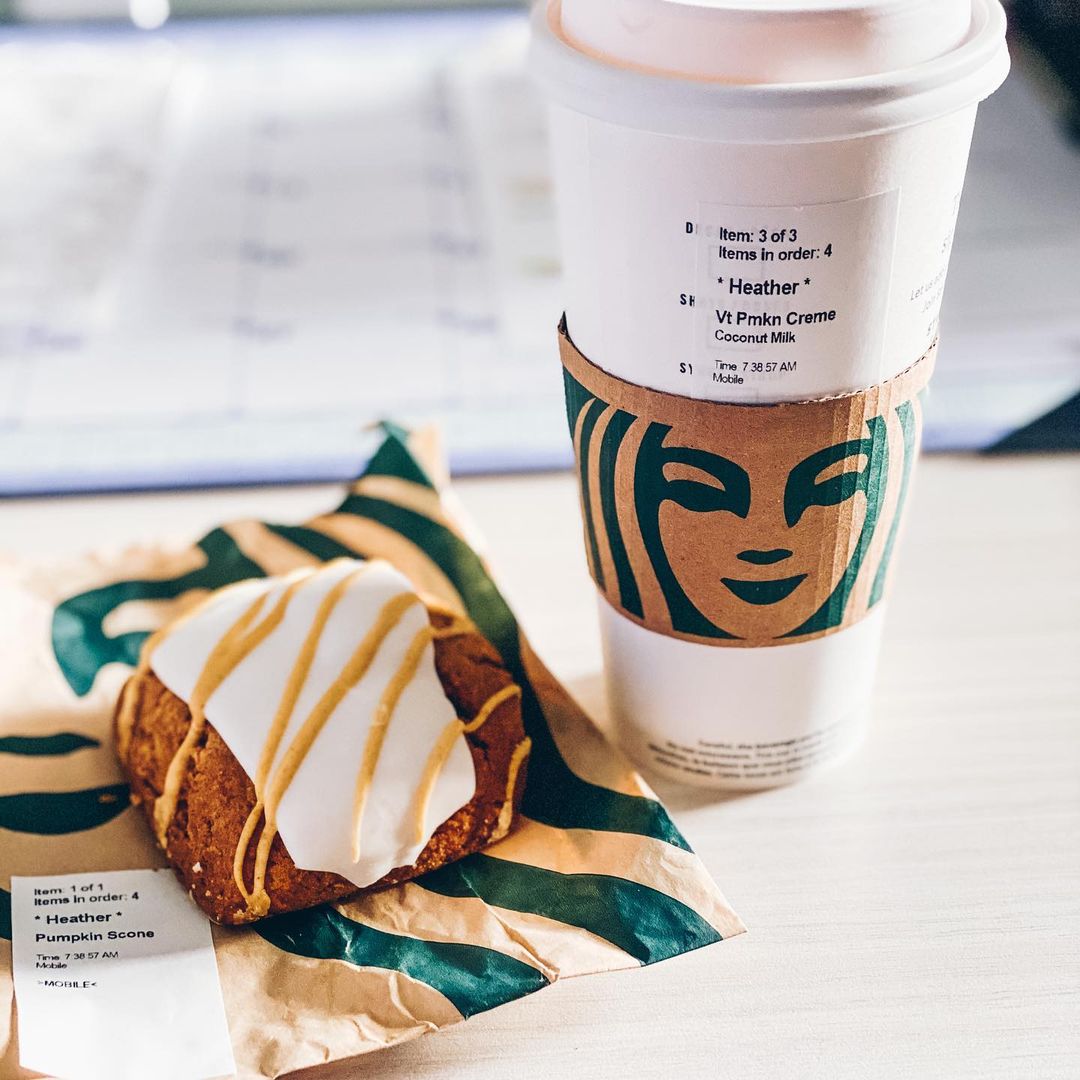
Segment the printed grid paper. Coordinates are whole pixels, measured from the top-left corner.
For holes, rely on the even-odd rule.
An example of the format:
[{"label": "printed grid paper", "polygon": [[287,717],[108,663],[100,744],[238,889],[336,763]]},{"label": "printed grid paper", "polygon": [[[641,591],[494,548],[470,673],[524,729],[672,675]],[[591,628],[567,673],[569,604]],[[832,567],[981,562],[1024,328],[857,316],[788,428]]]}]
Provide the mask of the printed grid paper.
[{"label": "printed grid paper", "polygon": [[[0,69],[0,190],[5,252],[0,273],[0,493],[334,478],[353,476],[373,446],[364,427],[383,416],[444,425],[455,471],[534,469],[569,465],[554,328],[562,307],[542,108],[524,71],[525,25],[520,15],[461,12],[345,20],[179,23],[161,40],[100,30],[88,41],[13,29]],[[946,300],[941,360],[928,410],[926,443],[929,449],[985,447],[1049,411],[1080,390],[1080,191],[1075,184],[1076,154],[1057,134],[1052,113],[1020,71],[981,110]]]}]

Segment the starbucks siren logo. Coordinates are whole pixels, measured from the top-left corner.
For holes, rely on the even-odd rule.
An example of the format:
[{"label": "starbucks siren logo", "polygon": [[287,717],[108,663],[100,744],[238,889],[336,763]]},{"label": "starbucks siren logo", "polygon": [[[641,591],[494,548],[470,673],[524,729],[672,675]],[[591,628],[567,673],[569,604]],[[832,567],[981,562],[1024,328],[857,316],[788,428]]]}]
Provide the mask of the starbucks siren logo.
[{"label": "starbucks siren logo", "polygon": [[568,419],[578,463],[586,541],[591,572],[604,597],[626,616],[660,633],[720,645],[781,645],[831,633],[861,619],[882,599],[919,444],[922,391],[933,367],[932,353],[893,380],[861,393],[799,404],[735,405],[684,399],[621,381],[589,363],[561,334]]}]

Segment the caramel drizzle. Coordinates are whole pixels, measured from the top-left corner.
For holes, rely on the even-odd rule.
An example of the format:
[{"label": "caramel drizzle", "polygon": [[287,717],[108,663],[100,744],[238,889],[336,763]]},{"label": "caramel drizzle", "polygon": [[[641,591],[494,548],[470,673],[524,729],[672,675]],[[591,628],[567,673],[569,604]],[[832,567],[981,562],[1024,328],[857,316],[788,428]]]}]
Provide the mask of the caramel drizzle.
[{"label": "caramel drizzle", "polygon": [[438,779],[458,738],[463,735],[478,730],[502,703],[512,698],[521,696],[521,687],[516,684],[509,684],[490,696],[471,721],[467,722],[457,719],[447,724],[429,755],[416,794],[414,816],[415,824],[414,843],[422,843],[426,835],[426,822],[430,801]]},{"label": "caramel drizzle", "polygon": [[[277,834],[277,812],[281,801],[314,742],[339,704],[367,672],[383,641],[410,608],[421,601],[413,593],[402,593],[386,602],[373,625],[338,676],[318,701],[283,755],[263,794],[263,827],[257,847],[252,890],[250,896],[245,896],[251,910],[260,915],[269,909],[269,898],[265,888],[266,870],[272,843]],[[237,855],[236,861],[242,868],[247,850]]]},{"label": "caramel drizzle", "polygon": [[415,635],[408,648],[398,669],[385,688],[376,706],[366,738],[354,795],[353,808],[352,857],[354,862],[358,862],[361,855],[361,837],[363,818],[375,771],[384,744],[390,721],[402,694],[414,677],[424,651],[438,633],[427,625]]},{"label": "caramel drizzle", "polygon": [[120,759],[126,762],[136,720],[138,699],[133,690],[150,671],[154,652],[167,635],[189,621],[209,604],[213,598],[237,586],[232,585],[204,598],[171,622],[169,626],[153,633],[143,642],[138,661],[130,677],[122,689],[117,724],[117,748]]},{"label": "caramel drizzle", "polygon": [[[252,896],[246,888],[243,877],[243,868],[249,846],[263,812],[266,787],[272,765],[300,694],[306,682],[324,629],[333,611],[348,590],[372,565],[367,563],[338,582],[322,600],[292,668],[270,726],[253,780],[256,793],[256,801],[244,825],[234,856],[234,879],[246,901],[250,902]],[[255,893],[261,895],[263,891],[256,882]]]},{"label": "caramel drizzle", "polygon": [[[260,763],[262,776],[256,786],[257,802],[248,818],[234,856],[234,880],[252,915],[265,915],[271,906],[265,880],[271,848],[277,833],[277,811],[290,785],[312,746],[342,700],[364,677],[384,641],[411,607],[422,602],[414,593],[401,594],[387,601],[372,627],[333,684],[320,699],[288,747],[268,786],[264,780],[311,664],[302,660],[307,649],[313,657],[330,612],[356,576],[339,584],[340,594],[324,598],[325,616],[312,627],[290,679]],[[472,624],[454,615],[451,624],[437,629],[427,625],[417,632],[377,703],[365,742],[354,795],[352,834],[352,861],[360,860],[363,816],[389,726],[400,698],[415,676],[427,646],[434,641],[472,632]],[[449,737],[477,730],[504,701],[522,692],[515,683],[492,694],[469,724],[456,720],[445,728],[426,764],[418,786],[416,842],[421,844],[425,837],[424,823],[430,798],[453,744]],[[247,890],[243,866],[261,813],[263,825],[256,851],[252,890]],[[527,738],[512,757],[507,799],[512,799],[517,773],[529,743]],[[508,830],[513,811],[504,804],[498,822],[504,836]]]},{"label": "caramel drizzle", "polygon": [[138,663],[132,675],[123,687],[117,719],[117,747],[118,755],[123,762],[127,761],[136,719],[137,696],[135,690],[149,670],[152,653],[162,636],[162,632],[158,631],[144,642]]},{"label": "caramel drizzle", "polygon": [[503,839],[508,833],[513,820],[513,797],[520,769],[531,750],[531,738],[525,737],[516,747],[512,755],[508,770],[506,792],[495,829],[492,834],[492,841]]},{"label": "caramel drizzle", "polygon": [[249,630],[261,611],[267,597],[265,593],[256,598],[217,643],[207,659],[197,681],[188,704],[191,720],[185,737],[169,764],[161,796],[156,799],[154,807],[154,823],[158,840],[164,846],[169,824],[175,815],[181,788],[188,764],[206,728],[205,708],[206,702],[240,663],[264,641],[282,623],[290,601],[300,587],[314,576],[310,572],[297,576],[289,583],[265,618]]},{"label": "caramel drizzle", "polygon": [[[368,562],[336,583],[322,600],[288,677],[261,751],[254,781],[256,801],[246,820],[234,854],[234,880],[251,914],[265,915],[271,907],[266,882],[270,851],[278,833],[277,816],[282,800],[311,749],[340,703],[367,673],[387,638],[411,608],[423,602],[415,593],[399,593],[384,604],[375,621],[330,687],[322,694],[274,768],[278,753],[333,611],[352,586],[373,564]],[[206,726],[205,707],[208,700],[243,660],[253,652],[280,625],[296,592],[321,572],[308,570],[296,574],[267,615],[256,623],[268,594],[259,595],[229,628],[209,654],[191,695],[189,728],[167,771],[163,792],[154,805],[154,821],[161,842],[174,815],[186,767]],[[450,624],[439,629],[426,625],[414,635],[400,664],[379,697],[366,738],[353,803],[352,858],[360,859],[363,816],[389,726],[402,695],[415,677],[429,643],[470,632],[473,626],[459,615],[429,602],[428,607],[452,618]],[[503,702],[521,694],[521,688],[513,683],[492,694],[469,723],[456,719],[442,731],[426,762],[414,801],[416,843],[423,843],[430,800],[457,738],[480,728]],[[513,816],[512,798],[517,775],[531,742],[527,738],[513,751],[506,797],[497,825],[497,835],[505,835]],[[134,696],[126,691],[118,724],[122,739],[130,736],[135,710]],[[252,887],[249,891],[244,878],[244,866],[261,819],[262,825],[256,850]],[[167,633],[161,630],[146,642],[137,671],[148,671],[153,651]],[[341,563],[341,559],[322,568],[322,572]]]},{"label": "caramel drizzle", "polygon": [[169,625],[154,632],[143,642],[138,661],[131,675],[122,689],[117,720],[117,749],[120,760],[126,762],[136,721],[138,699],[133,690],[151,670],[154,652],[167,636],[190,621],[223,594],[238,587],[241,583],[236,583],[206,596],[172,621]]},{"label": "caramel drizzle", "polygon": [[[261,754],[255,782],[257,798],[243,829],[234,854],[234,880],[251,913],[262,916],[270,909],[266,881],[270,852],[278,832],[277,814],[285,794],[322,730],[341,702],[366,674],[385,640],[410,608],[423,601],[413,593],[402,593],[386,602],[371,629],[301,726],[271,776],[270,771],[305,682],[330,614],[364,568],[339,582],[323,600],[293,668]],[[471,624],[450,612],[442,612],[452,617],[451,625],[437,629],[427,625],[414,636],[399,667],[380,696],[367,736],[354,797],[352,855],[358,861],[363,813],[389,725],[400,698],[415,675],[429,642],[470,632]],[[244,864],[261,817],[262,828],[257,845],[251,890],[244,879]]]}]

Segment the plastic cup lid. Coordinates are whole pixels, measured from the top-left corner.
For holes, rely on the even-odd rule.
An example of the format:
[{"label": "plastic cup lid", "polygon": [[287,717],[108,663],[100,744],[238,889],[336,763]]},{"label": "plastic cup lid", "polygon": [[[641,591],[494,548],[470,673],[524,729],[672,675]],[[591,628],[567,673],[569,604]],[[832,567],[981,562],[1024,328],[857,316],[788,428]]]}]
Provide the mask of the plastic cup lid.
[{"label": "plastic cup lid", "polygon": [[562,0],[560,25],[565,39],[580,50],[617,64],[676,75],[741,83],[810,82],[884,73],[919,64],[950,52],[962,42],[971,25],[972,0],[756,0]]},{"label": "plastic cup lid", "polygon": [[533,63],[552,99],[590,115],[637,128],[737,142],[807,142],[868,135],[918,123],[968,106],[993,93],[1008,72],[1004,13],[998,0],[542,0],[534,10]]}]

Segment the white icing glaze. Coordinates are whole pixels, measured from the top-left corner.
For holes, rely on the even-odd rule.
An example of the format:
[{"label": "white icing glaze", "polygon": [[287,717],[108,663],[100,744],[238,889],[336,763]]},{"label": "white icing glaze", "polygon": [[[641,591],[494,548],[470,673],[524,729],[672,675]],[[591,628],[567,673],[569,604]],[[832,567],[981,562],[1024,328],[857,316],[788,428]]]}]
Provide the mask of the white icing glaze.
[{"label": "white icing glaze", "polygon": [[[367,672],[334,711],[281,800],[276,821],[281,837],[295,864],[302,869],[333,872],[365,888],[394,868],[413,863],[437,827],[472,799],[477,786],[473,763],[465,738],[457,739],[434,788],[422,842],[416,843],[414,800],[430,750],[456,714],[444,692],[434,664],[434,645],[428,642],[416,674],[403,692],[390,723],[364,811],[360,860],[352,861],[354,795],[364,746],[377,702],[398,669],[411,641],[429,622],[423,604],[412,605],[385,638]],[[288,678],[320,603],[332,588],[363,565],[351,560],[338,560],[315,571],[304,570],[285,577],[254,580],[225,589],[165,637],[152,654],[151,667],[167,688],[188,702],[213,646],[260,595],[264,597],[260,616],[267,614],[290,583],[303,578],[280,625],[232,671],[207,702],[205,715],[253,781],[272,720]],[[339,675],[388,600],[413,590],[407,579],[386,563],[376,562],[351,583],[330,616],[275,759],[276,764],[324,692]]]}]

